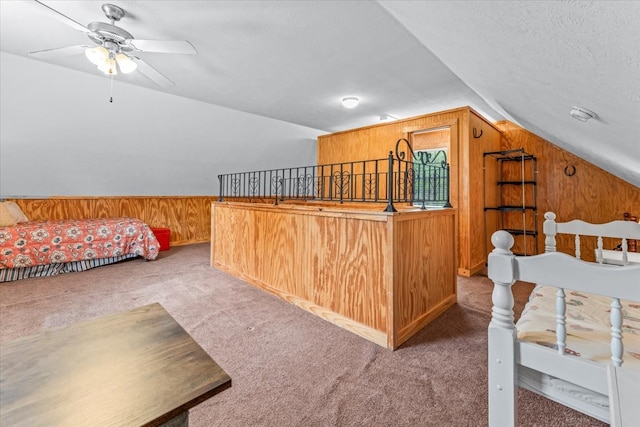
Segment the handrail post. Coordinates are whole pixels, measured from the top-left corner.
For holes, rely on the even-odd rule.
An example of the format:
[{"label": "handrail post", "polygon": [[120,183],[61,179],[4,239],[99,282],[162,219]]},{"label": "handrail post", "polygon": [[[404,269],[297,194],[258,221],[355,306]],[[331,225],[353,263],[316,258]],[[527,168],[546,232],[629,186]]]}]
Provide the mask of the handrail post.
[{"label": "handrail post", "polygon": [[431,171],[430,166],[424,165],[422,165],[421,172],[421,176],[417,178],[422,181],[421,182],[420,187],[422,191],[422,196],[421,194],[422,201],[421,210],[426,210],[427,184],[427,179],[429,175],[430,169]]},{"label": "handrail post", "polygon": [[223,201],[223,175],[218,175],[219,183],[219,196],[218,201],[221,202]]},{"label": "handrail post", "polygon": [[343,204],[344,188],[344,163],[340,163],[340,173],[339,188],[340,204]]},{"label": "handrail post", "polygon": [[282,173],[283,171],[282,177],[280,181],[282,191],[281,192],[281,196],[280,201],[283,202],[285,201],[285,187],[286,183],[285,174],[285,169],[282,169]]},{"label": "handrail post", "polygon": [[387,188],[388,196],[388,204],[384,212],[397,212],[393,204],[393,185],[394,181],[393,176],[394,161],[393,152],[390,150],[388,158],[389,165],[388,180],[388,190]]},{"label": "handrail post", "polygon": [[449,193],[450,187],[450,168],[448,163],[446,163],[445,166],[446,175],[445,180],[445,193],[446,201],[444,205],[445,208],[451,208],[453,207],[450,202],[450,191]]},{"label": "handrail post", "polygon": [[274,199],[276,207],[278,204],[278,170],[275,170],[276,175],[275,178],[275,195]]}]

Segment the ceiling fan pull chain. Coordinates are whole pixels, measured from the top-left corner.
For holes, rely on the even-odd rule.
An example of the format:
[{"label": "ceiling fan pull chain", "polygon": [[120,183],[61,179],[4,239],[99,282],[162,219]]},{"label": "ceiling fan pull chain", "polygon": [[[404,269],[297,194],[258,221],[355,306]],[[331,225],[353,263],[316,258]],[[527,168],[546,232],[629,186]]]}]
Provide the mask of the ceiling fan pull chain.
[{"label": "ceiling fan pull chain", "polygon": [[113,91],[113,74],[111,74],[111,78],[110,93],[110,101],[108,102],[112,103],[113,101],[113,95],[112,97]]}]

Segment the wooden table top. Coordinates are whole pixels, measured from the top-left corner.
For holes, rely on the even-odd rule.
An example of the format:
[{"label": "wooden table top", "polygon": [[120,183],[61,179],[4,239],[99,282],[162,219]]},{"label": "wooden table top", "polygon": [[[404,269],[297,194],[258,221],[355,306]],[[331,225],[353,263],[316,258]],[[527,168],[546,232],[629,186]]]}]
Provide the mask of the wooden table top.
[{"label": "wooden table top", "polygon": [[125,312],[80,323],[64,328],[17,339],[0,345],[0,426],[158,426],[231,386],[231,379],[217,364],[164,309],[161,305],[156,303]]}]

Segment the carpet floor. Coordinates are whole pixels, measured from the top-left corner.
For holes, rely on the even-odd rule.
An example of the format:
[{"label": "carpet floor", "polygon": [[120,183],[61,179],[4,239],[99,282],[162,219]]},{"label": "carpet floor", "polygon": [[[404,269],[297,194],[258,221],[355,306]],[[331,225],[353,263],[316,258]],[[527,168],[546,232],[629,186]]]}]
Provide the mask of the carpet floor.
[{"label": "carpet floor", "polygon": [[[209,244],[172,247],[153,262],[136,259],[83,272],[0,284],[0,342],[157,302],[172,315],[232,378],[232,387],[197,406],[190,413],[190,426],[319,426],[487,426],[487,329],[491,304],[491,282],[485,277],[459,278],[459,302],[448,310],[395,351],[390,351],[346,331],[223,272],[209,267]],[[518,390],[519,426],[605,426],[601,422],[524,390]],[[516,312],[521,309],[531,288],[529,284],[516,284]]]}]

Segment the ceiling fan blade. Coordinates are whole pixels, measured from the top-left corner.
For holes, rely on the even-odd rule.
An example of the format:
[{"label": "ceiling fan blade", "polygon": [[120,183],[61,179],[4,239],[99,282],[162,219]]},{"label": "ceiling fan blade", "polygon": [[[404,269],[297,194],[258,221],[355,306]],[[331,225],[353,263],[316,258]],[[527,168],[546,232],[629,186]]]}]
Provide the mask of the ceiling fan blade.
[{"label": "ceiling fan blade", "polygon": [[197,52],[193,45],[189,41],[171,40],[169,41],[155,40],[128,39],[126,43],[137,51],[148,52],[164,53],[187,54],[197,54]]},{"label": "ceiling fan blade", "polygon": [[78,45],[76,46],[72,46],[42,50],[38,51],[29,52],[28,55],[33,56],[40,58],[46,59],[58,57],[75,55],[84,53],[86,49],[92,47],[88,45]]},{"label": "ceiling fan blade", "polygon": [[136,62],[138,66],[137,69],[139,71],[144,75],[155,83],[164,88],[175,86],[175,83],[170,80],[159,72],[157,70],[141,59],[137,57],[132,57]]},{"label": "ceiling fan blade", "polygon": [[63,14],[50,7],[38,0],[33,0],[37,3],[42,6],[51,14],[57,19],[69,26],[77,30],[81,31],[85,33],[93,33],[88,28]]}]

